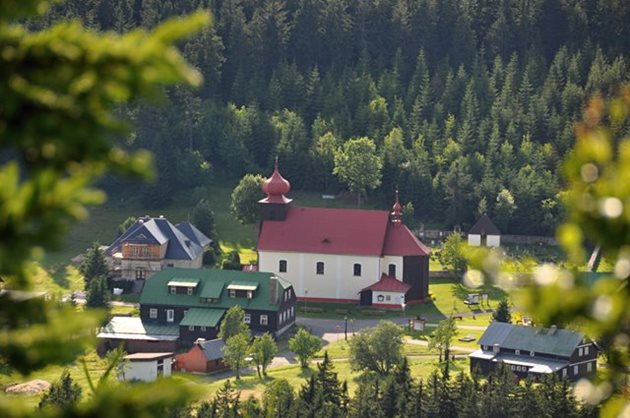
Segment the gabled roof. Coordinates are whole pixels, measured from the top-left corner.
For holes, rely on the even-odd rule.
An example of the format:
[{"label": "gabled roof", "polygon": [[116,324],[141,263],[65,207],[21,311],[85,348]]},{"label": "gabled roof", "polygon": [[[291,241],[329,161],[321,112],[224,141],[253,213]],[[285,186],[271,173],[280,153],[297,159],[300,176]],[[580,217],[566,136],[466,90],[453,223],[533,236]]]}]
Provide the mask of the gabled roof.
[{"label": "gabled roof", "polygon": [[181,230],[176,227],[165,218],[161,217],[157,218],[144,217],[139,219],[130,227],[107,248],[105,253],[110,256],[119,251],[123,243],[142,244],[153,244],[162,245],[167,243],[167,247],[165,258],[176,260],[191,260],[195,259],[203,254],[203,247],[212,241],[190,223],[186,222],[179,224],[182,228]]},{"label": "gabled roof", "polygon": [[395,292],[406,293],[412,287],[408,284],[398,280],[395,277],[387,275],[383,273],[379,281],[361,290],[361,292],[368,290],[376,291],[389,292]]},{"label": "gabled roof", "polygon": [[[246,309],[278,311],[282,298],[276,297],[277,303],[272,305],[270,296],[271,292],[270,282],[272,277],[277,277],[270,273],[256,273],[231,270],[170,268],[158,272],[146,281],[140,298],[140,305],[159,305],[182,306],[190,308],[219,309],[227,309],[238,304]],[[240,282],[257,283],[258,287],[253,293],[252,298],[240,297],[231,298],[226,288],[231,283],[238,283]],[[185,293],[170,294],[167,284],[173,279],[193,281],[198,280],[198,285],[192,295]],[[278,278],[276,288],[278,292],[285,286],[286,281]],[[205,298],[217,299],[213,302],[205,301]]]},{"label": "gabled roof", "polygon": [[202,351],[207,360],[213,360],[222,359],[224,356],[223,351],[223,347],[226,345],[222,339],[214,339],[212,340],[206,340],[200,341],[199,339],[196,343]]},{"label": "gabled roof", "polygon": [[285,221],[264,220],[258,242],[258,250],[269,251],[370,256],[395,255],[429,255],[429,249],[425,246],[403,225],[394,226],[389,220],[389,213],[384,211],[345,209],[290,207]]},{"label": "gabled roof", "polygon": [[339,254],[377,256],[381,256],[388,219],[388,213],[383,211],[315,208],[290,207],[285,221],[264,221],[262,227],[258,242],[258,250],[269,251],[279,251],[326,254]]},{"label": "gabled roof", "polygon": [[134,340],[159,341],[174,341],[178,339],[179,333],[179,329],[177,325],[162,325],[145,323],[138,317],[114,316],[107,325],[101,328],[100,333],[96,336],[100,338]]},{"label": "gabled roof", "polygon": [[137,353],[131,354],[125,356],[123,360],[132,361],[151,361],[169,358],[175,356],[175,354],[171,352],[141,352]]},{"label": "gabled roof", "polygon": [[197,228],[189,222],[182,222],[178,224],[177,223],[176,228],[180,231],[187,237],[201,247],[204,247],[210,244],[212,240],[206,236]]},{"label": "gabled roof", "polygon": [[491,347],[497,344],[503,348],[555,355],[563,357],[570,357],[583,338],[583,334],[575,331],[564,329],[558,329],[554,332],[543,328],[514,325],[495,321],[491,323],[479,340],[479,345]]},{"label": "gabled roof", "polygon": [[193,326],[216,327],[219,323],[225,312],[225,309],[213,309],[193,308],[188,310],[187,310],[182,320],[179,325],[182,326]]},{"label": "gabled roof", "polygon": [[383,251],[383,255],[400,256],[416,256],[420,255],[427,256],[431,253],[430,249],[426,246],[403,224],[396,224],[389,222],[387,229]]},{"label": "gabled roof", "polygon": [[487,215],[484,214],[470,229],[468,232],[469,234],[490,235],[500,235],[501,233],[500,231]]}]

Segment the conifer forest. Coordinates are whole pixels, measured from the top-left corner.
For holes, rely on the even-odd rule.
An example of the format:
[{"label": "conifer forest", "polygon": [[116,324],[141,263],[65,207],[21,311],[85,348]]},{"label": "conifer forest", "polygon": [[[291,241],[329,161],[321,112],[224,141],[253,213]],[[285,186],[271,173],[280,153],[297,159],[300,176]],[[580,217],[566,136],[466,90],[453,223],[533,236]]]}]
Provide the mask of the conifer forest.
[{"label": "conifer forest", "polygon": [[[630,46],[630,3],[595,0],[415,0],[182,0],[70,0],[54,7],[43,20],[34,21],[32,25],[44,25],[62,19],[76,18],[89,27],[105,31],[128,32],[137,27],[152,28],[165,19],[204,8],[213,12],[212,26],[178,45],[188,60],[203,73],[204,83],[200,89],[167,88],[161,106],[138,104],[121,110],[137,129],[123,140],[131,148],[149,148],[155,155],[159,181],[141,194],[145,205],[168,201],[175,191],[206,183],[209,175],[219,174],[237,179],[248,173],[268,173],[278,155],[283,173],[297,189],[336,193],[345,188],[332,173],[334,151],[350,138],[369,137],[383,162],[381,185],[370,193],[372,199],[390,205],[395,187],[399,187],[403,202],[412,202],[417,220],[449,227],[456,224],[471,225],[480,211],[512,221],[499,226],[511,233],[551,234],[561,215],[562,185],[559,164],[574,145],[573,122],[581,117],[585,100],[595,92],[608,97],[621,82],[628,81],[626,55]],[[111,180],[103,185],[109,192],[125,188]]]}]

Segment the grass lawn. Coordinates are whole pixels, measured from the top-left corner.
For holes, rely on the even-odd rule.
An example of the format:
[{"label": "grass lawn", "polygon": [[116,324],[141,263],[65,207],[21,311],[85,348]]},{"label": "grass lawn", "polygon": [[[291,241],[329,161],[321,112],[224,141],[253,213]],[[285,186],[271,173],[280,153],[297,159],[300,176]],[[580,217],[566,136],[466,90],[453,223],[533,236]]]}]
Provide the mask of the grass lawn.
[{"label": "grass lawn", "polygon": [[[459,279],[454,278],[450,279],[441,279],[432,281],[429,287],[429,291],[434,300],[434,303],[438,310],[446,316],[453,312],[468,312],[481,314],[495,308],[500,300],[507,296],[506,292],[497,287],[491,286],[486,286],[476,289],[472,289],[464,287]],[[472,306],[464,304],[467,293],[483,293],[485,292],[489,293],[489,306],[485,305]]]},{"label": "grass lawn", "polygon": [[[261,397],[266,384],[278,379],[286,379],[292,388],[297,392],[315,370],[317,365],[311,364],[308,369],[301,369],[298,364],[268,370],[268,376],[263,380],[259,379],[255,372],[243,375],[240,380],[230,379],[237,389],[241,391],[241,398],[246,398],[250,396]],[[206,398],[211,398],[227,379],[186,373],[177,373],[172,379],[189,382],[194,385],[199,385],[200,389],[207,394]],[[421,378],[425,379],[434,371],[438,364],[437,359],[410,358],[411,375],[416,379]],[[357,388],[356,378],[360,373],[351,370],[349,363],[345,360],[334,361],[334,366],[340,380],[347,380],[350,395],[353,395]],[[452,364],[451,371],[456,373],[462,370],[468,370],[468,360],[457,359]]]},{"label": "grass lawn", "polygon": [[[82,366],[78,361],[65,367],[61,366],[50,366],[34,373],[30,376],[26,377],[18,373],[13,371],[6,365],[0,367],[0,390],[4,391],[9,386],[20,383],[24,383],[36,379],[42,379],[52,383],[59,380],[64,369],[68,369],[73,380],[81,386],[83,397],[89,396],[90,391],[87,378]],[[93,383],[97,384],[98,380],[104,371],[106,366],[106,360],[100,358],[94,350],[89,350],[84,357],[86,362],[90,377]],[[10,397],[21,397],[29,406],[36,407],[42,395],[6,395]]]}]

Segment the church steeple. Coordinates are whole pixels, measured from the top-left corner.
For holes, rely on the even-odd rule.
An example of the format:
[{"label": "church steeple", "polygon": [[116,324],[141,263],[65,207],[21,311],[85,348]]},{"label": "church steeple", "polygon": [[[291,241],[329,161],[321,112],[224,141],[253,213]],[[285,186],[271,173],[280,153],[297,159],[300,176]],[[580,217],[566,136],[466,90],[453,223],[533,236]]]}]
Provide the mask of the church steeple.
[{"label": "church steeple", "polygon": [[402,224],[402,208],[399,201],[399,192],[397,188],[395,194],[396,195],[396,199],[394,204],[390,213],[390,220],[394,225],[398,225]]},{"label": "church steeple", "polygon": [[276,156],[274,170],[271,176],[264,181],[261,186],[263,191],[267,196],[260,200],[259,204],[261,208],[261,220],[278,220],[282,221],[286,219],[289,206],[292,200],[285,196],[291,189],[290,182],[280,174],[278,166],[278,159]]}]

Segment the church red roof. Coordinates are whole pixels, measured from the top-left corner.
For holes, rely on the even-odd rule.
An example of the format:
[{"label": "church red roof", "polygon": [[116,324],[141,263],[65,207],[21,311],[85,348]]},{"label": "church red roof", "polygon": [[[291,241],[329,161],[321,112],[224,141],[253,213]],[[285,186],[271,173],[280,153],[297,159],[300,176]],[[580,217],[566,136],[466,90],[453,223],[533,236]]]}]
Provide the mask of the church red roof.
[{"label": "church red roof", "polygon": [[345,209],[313,208],[290,207],[285,221],[272,221],[268,220],[263,222],[258,242],[258,250],[307,253],[373,256],[391,255],[395,256],[412,255],[428,255],[430,250],[414,237],[412,232],[402,224],[394,225],[389,221],[389,212],[382,211]]},{"label": "church red roof", "polygon": [[407,256],[430,255],[430,248],[425,245],[403,224],[388,223],[387,231],[384,244],[383,253],[385,255],[400,256]]},{"label": "church red roof", "polygon": [[387,275],[383,273],[379,281],[361,290],[362,291],[370,290],[374,291],[391,292],[397,292],[406,293],[412,286],[408,284],[398,280],[395,277]]}]

